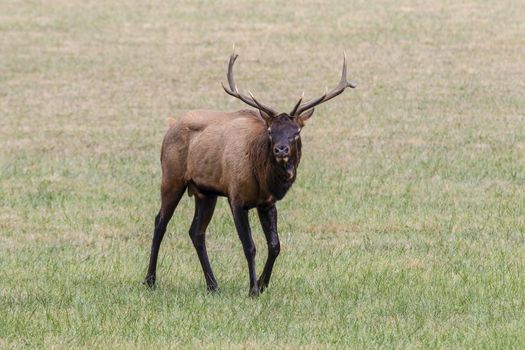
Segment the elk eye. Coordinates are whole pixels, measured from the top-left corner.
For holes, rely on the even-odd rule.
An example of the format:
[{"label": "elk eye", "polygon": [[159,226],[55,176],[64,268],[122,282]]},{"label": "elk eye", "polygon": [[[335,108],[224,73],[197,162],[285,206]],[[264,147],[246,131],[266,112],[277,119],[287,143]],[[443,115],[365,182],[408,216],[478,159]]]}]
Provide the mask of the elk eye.
[{"label": "elk eye", "polygon": [[297,141],[299,138],[299,134],[295,134],[294,136],[289,138],[290,143],[292,141]]}]

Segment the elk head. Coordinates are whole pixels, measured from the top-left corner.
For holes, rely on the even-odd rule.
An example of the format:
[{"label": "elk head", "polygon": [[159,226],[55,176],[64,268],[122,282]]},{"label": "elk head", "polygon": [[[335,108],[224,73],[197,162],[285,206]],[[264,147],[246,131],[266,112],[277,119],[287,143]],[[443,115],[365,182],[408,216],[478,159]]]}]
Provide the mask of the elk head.
[{"label": "elk head", "polygon": [[292,109],[290,113],[280,113],[275,109],[257,100],[249,90],[249,97],[239,91],[235,82],[233,74],[233,66],[238,56],[234,50],[230,57],[228,67],[227,77],[229,88],[222,84],[224,91],[230,95],[259,110],[268,127],[268,136],[270,140],[272,152],[277,163],[288,163],[289,157],[298,158],[297,153],[300,158],[300,149],[301,145],[300,132],[305,123],[314,114],[314,107],[331,99],[342,93],[348,87],[355,88],[356,84],[347,80],[346,54],[344,54],[342,73],[341,78],[337,86],[330,91],[326,91],[322,96],[303,103],[304,93]]}]

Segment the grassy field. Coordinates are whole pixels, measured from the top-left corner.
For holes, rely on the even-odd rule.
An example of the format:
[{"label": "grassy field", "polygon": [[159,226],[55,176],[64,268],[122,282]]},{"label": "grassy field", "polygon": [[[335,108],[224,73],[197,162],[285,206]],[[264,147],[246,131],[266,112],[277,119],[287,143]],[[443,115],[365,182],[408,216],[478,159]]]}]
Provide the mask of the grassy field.
[{"label": "grassy field", "polygon": [[[140,1],[1,1],[0,10],[0,348],[192,348],[471,348],[502,349],[525,348],[525,5],[520,1],[272,1],[265,4],[245,1],[182,1],[151,4]],[[277,262],[270,288],[258,299],[249,298],[246,262],[226,202],[221,200],[208,231],[208,250],[222,293],[207,296],[201,268],[187,233],[193,213],[193,199],[183,198],[161,247],[157,290],[149,291],[141,284],[146,271],[154,218],[159,206],[159,152],[167,118],[197,108],[234,110],[245,107],[221,90],[233,41],[239,54],[237,77],[239,85],[287,111],[304,90],[309,98],[338,82],[343,49],[348,53],[350,75],[360,86],[319,108],[303,133],[304,154],[295,186],[278,206],[282,253]],[[259,272],[267,255],[264,237],[254,214],[251,219],[258,251],[257,260]]]}]

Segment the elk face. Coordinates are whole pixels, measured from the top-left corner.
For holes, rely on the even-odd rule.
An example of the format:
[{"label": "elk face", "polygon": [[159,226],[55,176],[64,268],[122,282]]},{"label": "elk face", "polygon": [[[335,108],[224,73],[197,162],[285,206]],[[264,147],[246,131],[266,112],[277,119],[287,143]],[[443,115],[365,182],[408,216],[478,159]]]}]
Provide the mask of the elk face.
[{"label": "elk face", "polygon": [[268,133],[271,145],[272,152],[277,162],[280,163],[281,161],[288,162],[290,156],[296,153],[296,144],[300,137],[300,132],[301,128],[295,123],[291,119],[287,114],[283,114],[275,118],[268,128]]},{"label": "elk face", "polygon": [[297,118],[290,117],[289,115],[283,113],[267,121],[268,125],[268,136],[270,141],[272,153],[277,163],[287,163],[291,158],[295,160],[300,152],[301,143],[300,136],[300,132],[302,127],[298,122]]}]

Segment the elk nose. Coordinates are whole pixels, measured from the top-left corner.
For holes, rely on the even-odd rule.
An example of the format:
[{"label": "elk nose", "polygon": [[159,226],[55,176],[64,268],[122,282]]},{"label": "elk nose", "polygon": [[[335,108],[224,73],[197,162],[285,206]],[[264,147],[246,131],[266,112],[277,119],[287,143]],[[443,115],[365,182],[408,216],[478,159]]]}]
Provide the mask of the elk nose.
[{"label": "elk nose", "polygon": [[274,147],[274,152],[275,156],[280,157],[284,157],[289,155],[290,151],[290,150],[289,146],[285,145],[277,145],[275,146]]}]

